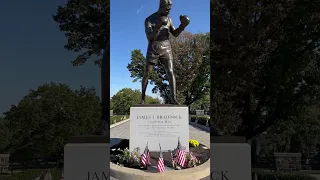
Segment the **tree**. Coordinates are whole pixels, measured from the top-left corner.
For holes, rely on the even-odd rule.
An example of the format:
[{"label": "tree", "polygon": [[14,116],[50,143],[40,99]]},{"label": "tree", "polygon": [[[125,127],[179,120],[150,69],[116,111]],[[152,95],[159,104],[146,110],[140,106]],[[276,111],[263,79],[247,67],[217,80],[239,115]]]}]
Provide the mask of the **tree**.
[{"label": "tree", "polygon": [[114,109],[114,105],[112,100],[110,98],[110,110],[113,110]]},{"label": "tree", "polygon": [[78,52],[82,52],[82,54],[78,55],[76,59],[71,62],[75,66],[84,64],[89,59],[93,59],[95,64],[99,65],[101,73],[101,115],[99,127],[95,130],[95,134],[99,135],[108,134],[110,113],[109,98],[110,90],[108,80],[110,69],[110,43],[109,45],[110,24],[109,20],[110,16],[110,1],[103,1],[99,0],[95,1],[75,0],[69,0],[65,7],[59,6],[56,14],[53,18],[59,25],[60,30],[64,32],[66,37],[68,38],[68,42],[65,48],[70,51]]},{"label": "tree", "polygon": [[92,132],[99,122],[100,114],[100,109],[99,98],[94,89],[82,87],[78,90],[74,91],[70,89],[67,85],[50,83],[42,85],[35,90],[30,90],[29,94],[22,99],[17,106],[12,106],[10,110],[5,114],[5,118],[8,122],[8,127],[11,133],[9,148],[12,157],[22,157],[20,158],[51,156],[61,156],[63,153],[64,145],[66,144],[69,137],[74,136],[81,135]]},{"label": "tree", "polygon": [[271,127],[281,122],[289,122],[310,107],[319,102],[319,84],[320,79],[319,56],[319,28],[320,16],[319,1],[303,0],[281,1],[267,1],[217,1],[211,13],[212,27],[211,65],[212,69],[211,88],[212,118],[217,126],[227,134],[233,134],[243,136],[249,139],[266,131]]},{"label": "tree", "polygon": [[298,152],[302,153],[303,157],[310,157],[316,155],[319,151],[318,147],[316,146],[320,144],[320,115],[319,104],[309,107],[305,112],[293,117],[290,121],[285,121],[279,122],[270,128],[267,133],[266,138],[269,142],[268,148],[270,152]]},{"label": "tree", "polygon": [[0,143],[1,141],[0,146],[0,153],[4,153],[5,152],[9,150],[7,149],[9,144],[10,132],[8,126],[8,121],[3,119],[3,118],[0,117]]},{"label": "tree", "polygon": [[[130,114],[130,107],[132,107],[132,106],[140,103],[141,97],[141,92],[138,90],[133,90],[129,88],[124,88],[117,92],[111,99],[111,103],[112,101],[114,113],[120,115],[125,115]],[[146,103],[151,104],[159,104],[160,102],[160,100],[155,98],[149,97],[151,96],[146,96]]]},{"label": "tree", "polygon": [[[183,102],[183,104],[190,105],[198,99],[201,99],[205,93],[209,91],[209,77],[210,73],[209,60],[210,33],[202,34],[192,34],[188,32],[184,32],[177,38],[172,37],[171,42],[174,60],[174,72],[176,76],[177,90],[177,95],[178,101]],[[159,92],[165,103],[170,102],[170,91],[164,69],[160,64],[157,64],[150,76],[150,83],[156,86],[151,90],[155,93]],[[142,79],[143,77],[145,65],[145,58],[141,52],[142,51],[136,49],[131,52],[131,63],[129,63],[127,67],[130,72],[134,82]]]},{"label": "tree", "polygon": [[60,6],[58,7],[56,15],[53,16],[54,21],[58,23],[61,31],[65,32],[65,36],[68,38],[68,42],[64,47],[69,51],[84,52],[75,59],[71,62],[75,66],[81,65],[87,62],[88,59],[93,59],[94,63],[100,65],[101,63],[101,56],[103,51],[107,46],[109,42],[109,5],[108,1],[103,1],[69,0],[66,6]]},{"label": "tree", "polygon": [[201,99],[196,100],[191,106],[190,104],[190,109],[191,111],[200,110],[209,111],[210,109],[210,96],[209,91],[208,93],[204,95]]}]

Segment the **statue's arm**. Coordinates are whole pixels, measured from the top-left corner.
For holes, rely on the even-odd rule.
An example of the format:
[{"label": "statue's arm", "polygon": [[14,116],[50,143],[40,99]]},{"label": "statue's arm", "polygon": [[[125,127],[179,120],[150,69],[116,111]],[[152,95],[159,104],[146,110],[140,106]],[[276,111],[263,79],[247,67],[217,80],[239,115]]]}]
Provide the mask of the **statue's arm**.
[{"label": "statue's arm", "polygon": [[169,18],[170,27],[170,31],[171,33],[174,37],[178,37],[181,33],[183,30],[184,32],[185,27],[180,24],[180,25],[176,30],[174,26],[171,18]]},{"label": "statue's arm", "polygon": [[148,19],[148,17],[145,21],[145,31],[148,41],[153,41],[158,34],[159,30],[160,29],[154,28],[153,28],[151,23]]}]

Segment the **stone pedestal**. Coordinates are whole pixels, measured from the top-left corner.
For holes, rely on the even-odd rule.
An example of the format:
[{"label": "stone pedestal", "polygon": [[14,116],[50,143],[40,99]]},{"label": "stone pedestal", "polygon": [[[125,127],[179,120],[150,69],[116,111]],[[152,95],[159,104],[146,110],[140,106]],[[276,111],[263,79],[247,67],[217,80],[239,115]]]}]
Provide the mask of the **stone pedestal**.
[{"label": "stone pedestal", "polygon": [[131,107],[130,112],[130,141],[129,147],[131,152],[138,147],[142,153],[147,143],[150,151],[159,151],[159,142],[163,151],[167,151],[172,150],[177,147],[178,141],[178,137],[182,146],[185,146],[187,151],[189,151],[189,111],[187,106],[181,105],[157,104],[149,105],[138,105]]},{"label": "stone pedestal", "polygon": [[9,162],[10,154],[0,154],[0,174],[8,174],[10,173],[9,168],[10,163]]},{"label": "stone pedestal", "polygon": [[69,143],[65,146],[64,151],[64,180],[90,180],[94,179],[105,180],[109,180],[110,162],[110,145],[106,142],[108,141],[105,136],[86,136],[82,137],[76,137],[71,139]]},{"label": "stone pedestal", "polygon": [[[213,143],[211,141],[211,148],[210,146],[211,153],[211,157],[210,159],[211,163],[210,167],[211,175],[211,180],[252,180],[251,173],[251,149],[250,145],[246,143],[236,142],[234,143],[227,138],[227,142],[223,143],[223,138],[217,138],[220,139]],[[242,141],[239,138],[235,141]]]},{"label": "stone pedestal", "polygon": [[301,169],[301,153],[274,153],[275,161],[275,169],[278,171],[300,171]]}]

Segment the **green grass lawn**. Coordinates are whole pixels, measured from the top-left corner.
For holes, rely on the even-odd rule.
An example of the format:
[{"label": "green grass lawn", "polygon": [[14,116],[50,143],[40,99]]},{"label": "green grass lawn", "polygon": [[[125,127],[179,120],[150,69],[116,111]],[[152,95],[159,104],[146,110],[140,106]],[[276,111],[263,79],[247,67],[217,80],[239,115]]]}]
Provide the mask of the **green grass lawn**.
[{"label": "green grass lawn", "polygon": [[[0,180],[33,180],[39,176],[42,172],[47,171],[44,169],[29,169],[31,170],[26,170],[22,172],[17,173],[12,175],[0,175]],[[61,170],[59,169],[50,169],[50,170],[53,180],[60,180],[61,176]]]},{"label": "green grass lawn", "polygon": [[125,120],[129,118],[129,115],[115,115],[111,117],[110,120],[110,124],[114,124],[123,120]]}]

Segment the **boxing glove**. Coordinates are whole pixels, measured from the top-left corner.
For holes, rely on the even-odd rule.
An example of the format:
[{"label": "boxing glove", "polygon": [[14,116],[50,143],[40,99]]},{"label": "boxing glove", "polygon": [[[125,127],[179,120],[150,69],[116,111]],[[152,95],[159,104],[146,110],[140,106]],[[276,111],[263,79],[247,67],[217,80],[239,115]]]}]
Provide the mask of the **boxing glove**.
[{"label": "boxing glove", "polygon": [[190,22],[190,20],[188,16],[184,15],[180,15],[180,21],[182,26],[184,27],[188,26],[188,25]]}]

